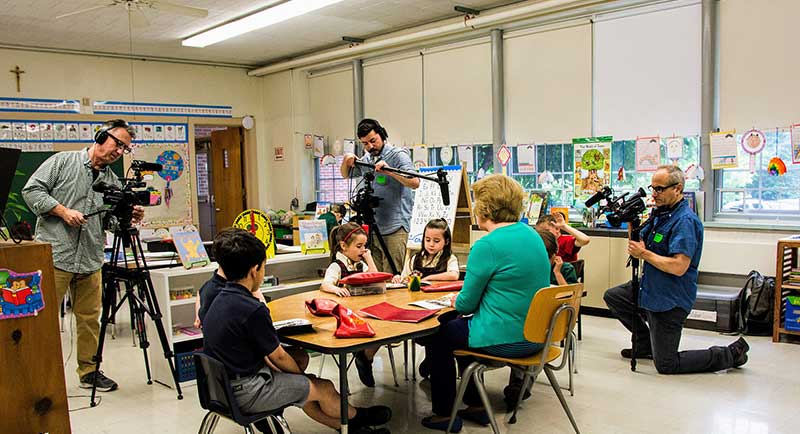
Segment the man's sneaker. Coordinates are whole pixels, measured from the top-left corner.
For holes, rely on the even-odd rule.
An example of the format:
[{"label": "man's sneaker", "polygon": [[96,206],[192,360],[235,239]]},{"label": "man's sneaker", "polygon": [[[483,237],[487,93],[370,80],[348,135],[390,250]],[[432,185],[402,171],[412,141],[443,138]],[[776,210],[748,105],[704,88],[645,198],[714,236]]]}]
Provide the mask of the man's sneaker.
[{"label": "man's sneaker", "polygon": [[[637,355],[636,358],[639,359],[653,359],[652,352],[637,351]],[[623,358],[630,359],[632,355],[632,349],[628,348],[626,348],[621,350],[621,355]]]},{"label": "man's sneaker", "polygon": [[745,364],[748,360],[747,352],[748,352],[750,348],[748,344],[742,336],[738,340],[728,346],[733,356],[733,367],[739,367]]},{"label": "man's sneaker", "polygon": [[118,388],[118,384],[114,381],[103,374],[102,371],[96,371],[89,373],[80,378],[80,388],[91,389],[96,381],[96,391],[107,392],[115,390]]},{"label": "man's sneaker", "polygon": [[355,363],[357,370],[359,378],[364,385],[368,387],[375,387],[375,381],[372,368],[372,362],[366,356],[363,351],[360,351],[355,354]]}]

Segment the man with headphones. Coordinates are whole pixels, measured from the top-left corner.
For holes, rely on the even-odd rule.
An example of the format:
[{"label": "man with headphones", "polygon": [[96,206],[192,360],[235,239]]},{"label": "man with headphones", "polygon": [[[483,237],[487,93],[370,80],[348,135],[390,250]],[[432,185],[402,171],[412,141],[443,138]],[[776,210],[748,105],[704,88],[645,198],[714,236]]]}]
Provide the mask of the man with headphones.
[{"label": "man with headphones", "polygon": [[[102,288],[101,268],[104,260],[105,235],[100,214],[89,216],[103,207],[103,194],[92,190],[93,184],[103,182],[119,186],[120,182],[109,166],[123,155],[131,151],[131,143],[135,135],[134,130],[125,120],[117,119],[105,122],[95,135],[95,142],[88,147],[78,151],[64,151],[51,156],[35,171],[22,190],[22,195],[29,208],[38,216],[36,227],[36,241],[50,243],[52,247],[57,301],[61,300],[68,291],[76,321],[77,347],[77,370],[81,387],[90,389],[96,380],[98,391],[112,391],[118,387],[117,383],[99,372],[95,372],[95,364],[92,359],[97,351]],[[133,213],[133,222],[139,222],[144,214],[144,208],[135,205]]]}]

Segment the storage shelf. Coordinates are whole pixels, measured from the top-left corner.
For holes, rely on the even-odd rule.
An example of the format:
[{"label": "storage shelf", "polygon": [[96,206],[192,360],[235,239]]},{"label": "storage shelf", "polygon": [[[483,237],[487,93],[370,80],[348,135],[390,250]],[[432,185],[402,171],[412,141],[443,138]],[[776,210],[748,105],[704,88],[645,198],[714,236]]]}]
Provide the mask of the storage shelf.
[{"label": "storage shelf", "polygon": [[203,337],[202,333],[195,335],[189,335],[183,334],[173,335],[172,337],[173,343],[175,343],[194,340],[197,339],[202,339]]},{"label": "storage shelf", "polygon": [[788,334],[800,336],[800,331],[790,330],[788,330],[784,328],[780,328],[778,329],[781,334]]},{"label": "storage shelf", "polygon": [[781,288],[786,289],[790,289],[796,291],[800,291],[800,285],[784,284],[783,285],[782,283]]},{"label": "storage shelf", "polygon": [[190,297],[192,298],[174,300],[170,300],[169,304],[171,305],[169,306],[176,306],[190,304],[194,304],[195,302],[196,297]]},{"label": "storage shelf", "polygon": [[800,264],[800,257],[797,252],[800,248],[800,240],[788,238],[779,240],[777,244],[776,267],[776,288],[774,300],[773,331],[772,338],[773,342],[781,342],[781,335],[789,335],[800,336],[800,331],[788,330],[785,327],[785,319],[787,295],[792,295],[787,291],[800,291],[800,285],[788,283],[784,283],[784,279],[788,275],[784,272],[788,269],[796,269]]}]

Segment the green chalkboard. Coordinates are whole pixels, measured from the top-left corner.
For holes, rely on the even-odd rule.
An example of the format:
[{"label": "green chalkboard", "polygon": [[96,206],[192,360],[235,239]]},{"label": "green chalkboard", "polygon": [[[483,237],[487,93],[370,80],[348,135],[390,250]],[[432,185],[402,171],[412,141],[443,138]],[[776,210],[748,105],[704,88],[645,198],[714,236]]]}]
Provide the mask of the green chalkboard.
[{"label": "green chalkboard", "polygon": [[[26,221],[30,223],[31,227],[35,227],[36,217],[28,208],[21,196],[21,191],[24,186],[30,177],[45,160],[57,152],[22,152],[15,175],[12,182],[8,203],[5,211],[5,217],[9,227],[19,221]],[[121,158],[111,165],[112,171],[120,177],[122,177],[123,171],[123,163]]]}]

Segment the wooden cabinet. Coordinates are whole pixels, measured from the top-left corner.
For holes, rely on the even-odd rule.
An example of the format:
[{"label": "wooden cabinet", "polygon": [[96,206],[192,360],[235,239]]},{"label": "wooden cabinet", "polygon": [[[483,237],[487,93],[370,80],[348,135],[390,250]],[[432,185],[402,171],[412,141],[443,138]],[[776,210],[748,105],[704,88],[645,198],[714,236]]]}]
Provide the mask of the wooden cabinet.
[{"label": "wooden cabinet", "polygon": [[[191,331],[185,332],[181,331],[181,327],[192,327],[195,317],[195,303],[197,292],[207,280],[211,277],[218,267],[215,262],[204,267],[191,269],[175,268],[151,270],[150,273],[170,348],[176,355],[185,354],[202,347],[202,334]],[[328,254],[314,254],[288,253],[267,260],[266,274],[278,277],[280,283],[276,286],[264,287],[262,291],[265,296],[275,299],[303,292],[318,290],[321,281],[316,270],[329,266],[330,258]],[[173,379],[157,337],[154,322],[147,320],[147,332],[151,342],[149,350],[153,379],[170,387],[174,387]],[[169,293],[186,293],[191,291],[195,296],[172,300]],[[176,362],[176,369],[180,366]]]},{"label": "wooden cabinet", "polygon": [[628,238],[626,233],[619,233],[610,232],[606,235],[591,234],[591,242],[582,248],[578,256],[585,260],[584,276],[584,288],[587,293],[581,303],[584,307],[608,309],[602,297],[607,289],[625,283],[631,279],[631,269],[625,266],[628,258],[627,249]]},{"label": "wooden cabinet", "polygon": [[[59,303],[55,289],[51,248],[49,244],[26,242],[18,245],[0,242],[0,268],[12,270],[18,273],[42,271],[40,288],[44,307],[38,315],[0,320],[0,365],[3,369],[0,381],[0,432],[5,433],[67,433],[71,432],[68,410],[59,325]],[[3,287],[7,282],[0,282]]]},{"label": "wooden cabinet", "polygon": [[796,284],[787,282],[792,269],[798,268],[798,248],[800,248],[800,240],[794,239],[783,239],[778,241],[777,247],[776,268],[776,282],[774,302],[773,336],[773,342],[779,342],[782,335],[791,335],[800,336],[800,331],[786,330],[785,325],[786,297],[791,295],[800,296],[800,284]]}]

